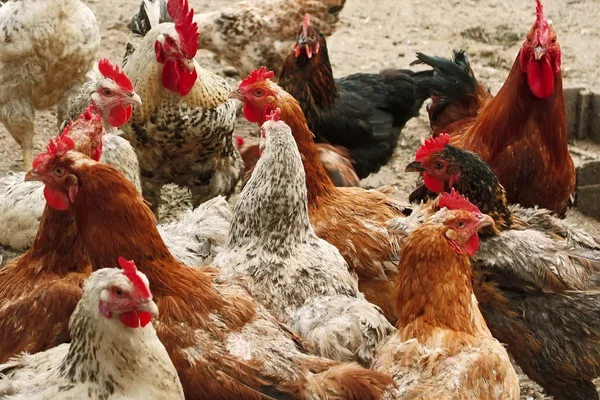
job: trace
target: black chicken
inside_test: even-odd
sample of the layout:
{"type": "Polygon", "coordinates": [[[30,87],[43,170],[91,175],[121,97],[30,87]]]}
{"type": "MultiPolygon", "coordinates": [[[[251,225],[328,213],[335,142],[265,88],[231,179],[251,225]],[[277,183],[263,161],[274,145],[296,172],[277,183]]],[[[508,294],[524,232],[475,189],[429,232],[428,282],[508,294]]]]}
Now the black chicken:
{"type": "Polygon", "coordinates": [[[298,100],[306,117],[309,128],[315,134],[317,142],[325,142],[346,147],[350,154],[358,177],[362,179],[375,172],[391,158],[402,128],[410,118],[418,115],[419,110],[429,93],[427,88],[417,90],[416,81],[422,77],[432,75],[431,71],[415,73],[409,70],[385,70],[378,74],[360,73],[334,80],[328,54],[326,40],[317,28],[310,24],[310,16],[307,15],[302,26],[300,26],[294,50],[286,59],[279,78],[279,85],[298,100]]]}

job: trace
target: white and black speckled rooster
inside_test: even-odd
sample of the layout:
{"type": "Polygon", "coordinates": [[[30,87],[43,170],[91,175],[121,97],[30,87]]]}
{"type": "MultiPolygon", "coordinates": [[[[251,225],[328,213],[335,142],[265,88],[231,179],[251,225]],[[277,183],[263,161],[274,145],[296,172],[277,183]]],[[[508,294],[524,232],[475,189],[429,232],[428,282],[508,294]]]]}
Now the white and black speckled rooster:
{"type": "Polygon", "coordinates": [[[322,356],[342,361],[356,361],[369,366],[378,343],[395,330],[378,308],[365,300],[358,288],[357,278],[348,271],[348,265],[335,247],[316,235],[309,221],[305,177],[301,157],[289,126],[279,119],[280,110],[276,109],[261,128],[261,146],[264,150],[235,207],[227,248],[217,255],[213,264],[220,267],[225,275],[247,277],[254,296],[273,311],[275,316],[301,334],[322,356]]]}
{"type": "Polygon", "coordinates": [[[158,308],[153,300],[147,277],[137,270],[134,262],[119,258],[121,269],[103,268],[91,274],[84,286],[83,295],[71,317],[69,326],[72,342],[32,355],[25,353],[0,366],[0,399],[8,398],[12,400],[31,399],[50,399],[63,400],[79,398],[87,398],[96,400],[114,398],[174,400],[184,399],[182,387],[176,371],[165,348],[158,338],[151,320],[158,315],[158,308]]]}
{"type": "Polygon", "coordinates": [[[231,195],[243,171],[243,162],[233,143],[232,133],[234,128],[236,108],[232,100],[227,99],[231,89],[223,79],[199,66],[193,59],[197,51],[198,25],[192,21],[193,13],[186,0],[170,0],[166,7],[174,23],[161,23],[151,29],[145,36],[125,64],[124,71],[131,79],[136,91],[144,101],[143,105],[135,108],[130,122],[121,128],[136,150],[141,167],[143,195],[151,204],[153,210],[157,215],[160,198],[160,190],[163,185],[171,182],[190,189],[194,206],[219,195],[231,195]]]}
{"type": "Polygon", "coordinates": [[[78,85],[95,60],[100,44],[100,32],[95,16],[84,2],[77,0],[6,0],[0,9],[0,120],[21,147],[26,170],[31,168],[34,130],[35,111],[47,109],[59,103],[69,88],[78,85]]]}

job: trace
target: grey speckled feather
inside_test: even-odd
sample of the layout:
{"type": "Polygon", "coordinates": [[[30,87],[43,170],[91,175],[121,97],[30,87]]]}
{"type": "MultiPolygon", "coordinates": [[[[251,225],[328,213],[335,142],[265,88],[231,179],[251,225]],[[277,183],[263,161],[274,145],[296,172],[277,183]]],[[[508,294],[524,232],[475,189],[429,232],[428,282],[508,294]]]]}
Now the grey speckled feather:
{"type": "Polygon", "coordinates": [[[117,285],[130,292],[134,290],[131,281],[118,269],[106,268],[94,272],[85,283],[83,296],[71,317],[69,326],[72,342],[33,355],[23,354],[0,366],[0,373],[6,375],[0,378],[0,400],[25,400],[38,399],[71,400],[87,398],[96,400],[131,399],[177,400],[185,397],[176,371],[163,344],[159,341],[152,323],[145,327],[128,328],[117,318],[106,318],[101,314],[98,304],[103,294],[110,286],[117,285]],[[2,390],[17,392],[14,396],[1,396],[2,390]]]}
{"type": "Polygon", "coordinates": [[[213,263],[220,268],[226,276],[248,276],[252,295],[272,310],[278,319],[289,324],[313,345],[320,354],[329,358],[345,361],[355,360],[365,364],[370,362],[377,343],[394,330],[376,307],[366,301],[358,290],[356,278],[348,272],[348,265],[335,247],[317,237],[309,221],[304,171],[299,153],[290,129],[285,123],[268,121],[262,128],[266,135],[265,149],[235,207],[227,249],[221,252],[213,263]]]}

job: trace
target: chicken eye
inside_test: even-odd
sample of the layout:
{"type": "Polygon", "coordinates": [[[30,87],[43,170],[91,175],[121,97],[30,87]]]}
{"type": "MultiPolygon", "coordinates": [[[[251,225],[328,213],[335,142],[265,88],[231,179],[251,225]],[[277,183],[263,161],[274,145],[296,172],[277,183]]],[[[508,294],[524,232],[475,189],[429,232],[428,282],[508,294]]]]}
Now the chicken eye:
{"type": "Polygon", "coordinates": [[[176,42],[175,41],[172,37],[168,36],[167,37],[167,42],[172,46],[176,46],[176,42]]]}
{"type": "Polygon", "coordinates": [[[265,93],[264,90],[260,89],[256,89],[254,93],[256,95],[254,96],[260,97],[264,96],[265,93]]]}
{"type": "Polygon", "coordinates": [[[103,89],[102,92],[103,95],[108,96],[112,96],[112,91],[108,89],[103,89]]]}
{"type": "Polygon", "coordinates": [[[456,227],[459,229],[460,229],[464,228],[466,224],[465,221],[461,220],[460,220],[456,223],[456,227]]]}
{"type": "Polygon", "coordinates": [[[115,287],[117,288],[113,288],[113,293],[118,297],[122,297],[124,296],[124,292],[121,288],[115,287]]]}
{"type": "Polygon", "coordinates": [[[438,161],[433,164],[433,167],[436,169],[441,169],[445,166],[444,165],[443,163],[438,161]]]}
{"type": "Polygon", "coordinates": [[[54,169],[54,173],[57,177],[61,177],[64,176],[65,172],[64,168],[58,167],[54,169]]]}

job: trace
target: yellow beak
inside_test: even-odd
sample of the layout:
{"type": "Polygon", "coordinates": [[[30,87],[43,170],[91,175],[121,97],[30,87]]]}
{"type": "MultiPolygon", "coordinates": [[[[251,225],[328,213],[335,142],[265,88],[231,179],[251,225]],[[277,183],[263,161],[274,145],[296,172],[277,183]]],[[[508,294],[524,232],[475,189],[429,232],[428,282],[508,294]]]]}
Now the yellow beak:
{"type": "Polygon", "coordinates": [[[42,182],[43,180],[42,176],[37,173],[32,169],[27,172],[25,176],[24,181],[29,182],[33,181],[37,181],[42,182]]]}

